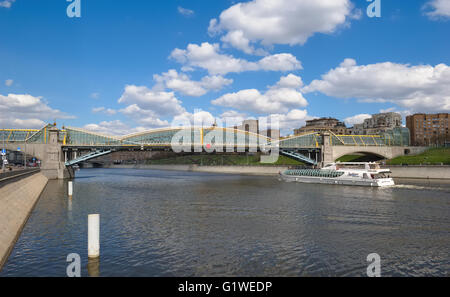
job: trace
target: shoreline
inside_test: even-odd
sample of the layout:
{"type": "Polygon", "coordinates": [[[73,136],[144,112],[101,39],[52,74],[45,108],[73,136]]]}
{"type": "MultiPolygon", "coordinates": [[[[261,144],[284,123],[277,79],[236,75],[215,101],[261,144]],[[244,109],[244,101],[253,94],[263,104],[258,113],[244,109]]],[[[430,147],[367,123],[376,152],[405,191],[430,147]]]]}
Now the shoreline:
{"type": "MultiPolygon", "coordinates": [[[[198,172],[214,173],[235,174],[265,176],[273,176],[278,175],[280,171],[288,170],[289,166],[210,166],[188,165],[148,165],[139,164],[135,165],[110,165],[103,168],[122,169],[141,169],[162,170],[175,171],[198,172]]],[[[433,179],[450,180],[450,166],[446,165],[414,165],[406,166],[392,165],[390,166],[382,166],[382,168],[387,168],[391,169],[393,178],[425,179],[433,179]]]]}
{"type": "Polygon", "coordinates": [[[0,226],[3,226],[0,230],[0,271],[6,262],[33,210],[47,184],[48,180],[42,173],[39,173],[11,183],[4,186],[0,189],[0,226]]]}

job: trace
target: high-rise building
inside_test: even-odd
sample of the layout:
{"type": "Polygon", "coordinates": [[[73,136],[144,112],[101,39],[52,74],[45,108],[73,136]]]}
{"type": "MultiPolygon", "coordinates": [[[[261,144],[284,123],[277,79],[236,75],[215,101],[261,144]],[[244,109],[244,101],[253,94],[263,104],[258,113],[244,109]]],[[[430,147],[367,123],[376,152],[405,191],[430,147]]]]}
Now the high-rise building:
{"type": "Polygon", "coordinates": [[[350,134],[357,135],[378,135],[382,133],[386,132],[395,128],[402,127],[402,116],[398,113],[390,112],[388,113],[383,113],[372,115],[372,117],[364,120],[364,123],[360,124],[355,124],[353,128],[350,129],[350,134]]]}
{"type": "Polygon", "coordinates": [[[409,129],[411,138],[411,144],[417,146],[431,146],[435,145],[439,146],[443,146],[450,141],[449,126],[449,113],[441,113],[437,114],[416,114],[406,117],[406,125],[409,129]]]}
{"type": "Polygon", "coordinates": [[[344,122],[339,121],[338,119],[332,118],[320,118],[306,121],[306,126],[294,130],[294,134],[297,135],[306,133],[311,132],[325,132],[330,131],[336,134],[341,135],[349,133],[347,128],[344,122]]]}

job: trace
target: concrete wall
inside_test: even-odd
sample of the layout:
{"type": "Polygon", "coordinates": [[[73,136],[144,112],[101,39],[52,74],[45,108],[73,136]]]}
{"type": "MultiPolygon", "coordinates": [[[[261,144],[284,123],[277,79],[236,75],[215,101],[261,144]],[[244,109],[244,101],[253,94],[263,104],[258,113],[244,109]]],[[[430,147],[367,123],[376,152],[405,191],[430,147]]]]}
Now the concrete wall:
{"type": "Polygon", "coordinates": [[[388,165],[382,167],[391,169],[392,173],[391,177],[398,178],[407,178],[430,179],[450,179],[450,166],[430,166],[426,165],[422,166],[398,166],[388,165]]]}
{"type": "Polygon", "coordinates": [[[10,184],[8,184],[0,188],[0,269],[6,261],[16,241],[20,234],[22,229],[25,224],[39,197],[46,185],[48,180],[43,174],[39,173],[10,184]]]}
{"type": "Polygon", "coordinates": [[[405,150],[409,150],[409,155],[414,155],[419,154],[427,150],[427,147],[392,147],[362,146],[332,146],[332,156],[328,157],[327,161],[332,160],[334,161],[343,156],[358,153],[374,154],[387,159],[391,159],[396,157],[405,155],[405,150]]]}
{"type": "Polygon", "coordinates": [[[156,170],[186,171],[193,172],[201,172],[220,173],[233,174],[256,175],[278,175],[280,171],[288,170],[288,166],[209,166],[187,165],[113,165],[109,168],[151,169],[156,170]]]}
{"type": "Polygon", "coordinates": [[[22,152],[26,152],[28,156],[29,155],[41,160],[41,171],[47,178],[52,179],[61,179],[70,178],[70,174],[66,168],[63,159],[63,153],[61,148],[61,144],[57,143],[51,144],[26,144],[28,145],[23,144],[7,143],[5,148],[8,150],[15,151],[20,146],[22,152]]]}

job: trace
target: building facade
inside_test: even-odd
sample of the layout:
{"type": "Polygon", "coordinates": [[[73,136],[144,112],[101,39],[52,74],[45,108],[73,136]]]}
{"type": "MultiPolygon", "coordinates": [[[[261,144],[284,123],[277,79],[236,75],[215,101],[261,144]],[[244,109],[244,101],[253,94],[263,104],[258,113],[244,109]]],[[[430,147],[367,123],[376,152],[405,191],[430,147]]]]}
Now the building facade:
{"type": "Polygon", "coordinates": [[[450,142],[449,125],[449,113],[441,113],[437,114],[416,114],[406,117],[406,126],[410,129],[411,144],[417,146],[444,146],[450,142]]]}
{"type": "Polygon", "coordinates": [[[311,132],[325,132],[330,131],[338,135],[343,135],[348,134],[348,130],[344,122],[339,121],[338,119],[332,118],[322,118],[306,121],[306,126],[294,130],[294,135],[298,135],[311,132]]]}
{"type": "Polygon", "coordinates": [[[244,120],[240,126],[235,126],[234,129],[240,130],[248,132],[257,133],[258,135],[259,131],[259,122],[260,121],[251,119],[249,120],[244,120]]]}
{"type": "Polygon", "coordinates": [[[402,127],[402,116],[398,113],[391,112],[387,113],[383,113],[372,115],[372,117],[364,120],[364,123],[360,124],[355,124],[353,128],[349,129],[349,134],[356,135],[378,135],[386,132],[395,128],[402,127]]]}

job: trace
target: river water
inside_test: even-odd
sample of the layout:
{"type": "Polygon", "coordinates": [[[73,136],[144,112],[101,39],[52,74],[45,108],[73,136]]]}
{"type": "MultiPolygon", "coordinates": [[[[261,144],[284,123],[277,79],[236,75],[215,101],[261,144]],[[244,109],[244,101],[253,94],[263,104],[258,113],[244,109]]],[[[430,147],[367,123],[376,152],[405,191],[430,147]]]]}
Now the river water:
{"type": "Polygon", "coordinates": [[[77,172],[72,200],[67,197],[67,181],[50,181],[37,204],[0,276],[66,276],[67,254],[78,253],[82,258],[82,276],[340,276],[366,276],[368,255],[375,252],[381,256],[381,276],[448,276],[450,269],[450,183],[443,181],[436,182],[403,180],[397,181],[400,185],[386,189],[325,185],[315,185],[283,182],[274,177],[247,176],[150,170],[116,169],[88,169],[77,172]],[[101,217],[101,258],[97,261],[87,261],[87,215],[98,212],[101,217]]]}

